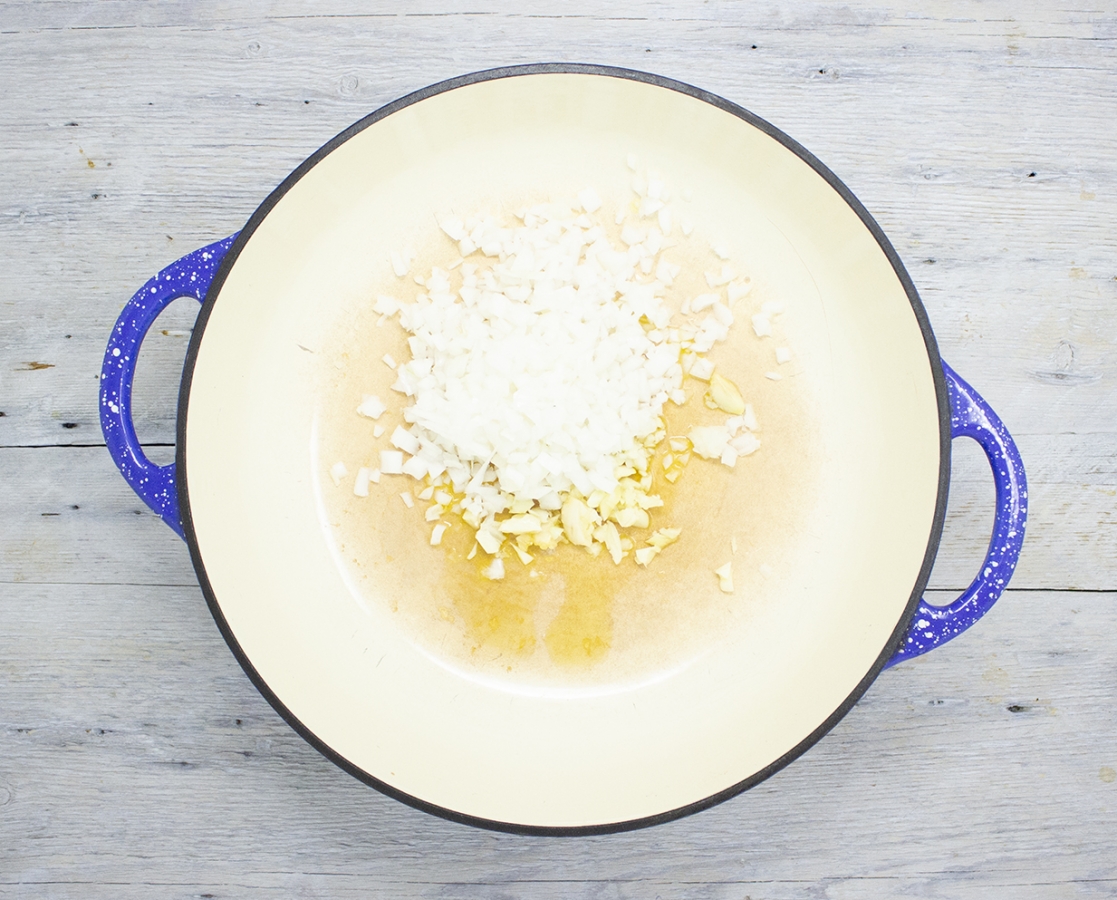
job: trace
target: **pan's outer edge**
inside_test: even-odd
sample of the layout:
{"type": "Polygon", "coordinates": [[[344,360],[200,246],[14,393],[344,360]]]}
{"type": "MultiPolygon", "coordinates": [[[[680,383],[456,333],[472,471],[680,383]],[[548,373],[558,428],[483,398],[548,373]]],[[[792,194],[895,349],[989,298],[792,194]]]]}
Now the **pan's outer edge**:
{"type": "Polygon", "coordinates": [[[840,179],[802,145],[763,119],[724,98],[680,81],[636,70],[592,64],[542,63],[482,70],[431,85],[385,105],[338,134],[299,165],[256,209],[227,253],[210,286],[192,334],[184,364],[177,415],[176,474],[180,508],[186,541],[206,602],[225,641],[254,686],[293,729],[325,757],[362,782],[407,805],[451,821],[496,831],[528,835],[579,836],[624,832],[667,822],[710,808],[760,783],[802,755],[851,710],[901,645],[928,580],[939,545],[946,512],[950,477],[951,441],[949,398],[937,344],[926,311],[896,250],[872,216],[840,179]],[[703,101],[744,120],[788,148],[814,169],[851,207],[881,247],[902,284],[922,332],[932,370],[938,404],[940,443],[939,489],[929,543],[907,605],[883,651],[851,693],[827,719],[796,746],[758,772],[725,789],[693,803],[651,816],[626,821],[580,826],[537,826],[484,819],[433,804],[401,791],[350,763],[316,736],[280,700],[261,677],[238,642],[222,612],[205,570],[191,515],[187,477],[186,426],[193,373],[205,327],[223,285],[242,248],[280,199],[318,162],[350,138],[381,119],[422,100],[464,86],[498,79],[541,74],[582,74],[632,80],[676,91],[703,101]]]}

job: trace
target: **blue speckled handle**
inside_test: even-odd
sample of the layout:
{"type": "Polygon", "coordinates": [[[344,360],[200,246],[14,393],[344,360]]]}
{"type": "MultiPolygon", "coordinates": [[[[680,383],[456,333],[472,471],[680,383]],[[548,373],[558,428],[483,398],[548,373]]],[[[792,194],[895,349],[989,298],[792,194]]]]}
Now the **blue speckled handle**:
{"type": "Polygon", "coordinates": [[[1021,457],[1014,442],[1000,419],[979,394],[943,362],[951,409],[951,437],[970,437],[982,447],[990,463],[996,487],[996,512],[990,544],[981,571],[962,595],[948,606],[931,606],[924,599],[920,600],[904,645],[889,660],[886,667],[927,652],[959,635],[984,615],[1002,594],[1015,568],[1023,544],[1027,509],[1027,483],[1021,457]]]}
{"type": "Polygon", "coordinates": [[[131,406],[133,381],[139,349],[151,326],[163,310],[177,298],[188,296],[202,302],[219,265],[235,238],[236,234],[188,254],[162,270],[136,293],[127,304],[116,322],[105,353],[100,380],[100,421],[109,452],[127,482],[142,500],[166,522],[180,537],[184,536],[178,504],[174,464],[160,466],[152,463],[145,455],[134,428],[131,406]]]}

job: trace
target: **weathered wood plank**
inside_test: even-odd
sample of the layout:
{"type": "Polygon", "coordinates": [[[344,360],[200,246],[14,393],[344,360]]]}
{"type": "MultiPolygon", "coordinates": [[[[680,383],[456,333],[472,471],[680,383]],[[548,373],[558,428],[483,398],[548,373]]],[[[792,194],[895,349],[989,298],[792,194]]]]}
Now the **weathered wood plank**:
{"type": "Polygon", "coordinates": [[[0,466],[5,474],[5,490],[0,492],[0,583],[14,583],[195,585],[196,579],[184,543],[135,496],[120,475],[103,447],[0,450],[0,466]]]}
{"type": "Polygon", "coordinates": [[[978,629],[927,656],[885,673],[844,721],[808,754],[758,788],[700,815],[633,834],[587,839],[543,839],[494,834],[445,823],[380,796],[337,770],[287,728],[250,686],[221,640],[195,588],[6,585],[0,595],[0,612],[9,626],[0,636],[6,688],[0,719],[1,885],[10,896],[90,894],[189,896],[256,896],[275,890],[300,896],[347,896],[382,891],[394,897],[641,897],[711,897],[980,896],[1011,888],[1025,897],[1110,895],[1117,873],[1110,851],[1117,822],[1117,751],[1112,712],[1117,695],[1117,645],[1097,638],[1117,627],[1116,595],[1012,591],[978,629]]]}
{"type": "Polygon", "coordinates": [[[956,880],[948,880],[941,892],[931,873],[921,879],[880,877],[771,880],[766,878],[743,878],[714,882],[674,882],[648,878],[586,882],[567,879],[497,880],[481,883],[451,883],[414,880],[404,885],[362,876],[328,875],[301,876],[293,873],[265,880],[258,877],[251,886],[239,878],[234,884],[188,879],[181,881],[152,880],[128,884],[122,894],[118,885],[91,884],[85,881],[33,883],[16,886],[9,895],[18,898],[42,896],[42,890],[57,898],[107,898],[140,895],[141,890],[173,898],[223,897],[270,898],[279,894],[296,897],[418,897],[445,900],[506,900],[511,897],[538,900],[642,900],[648,896],[664,900],[794,900],[809,898],[913,897],[919,900],[952,900],[960,896],[1010,896],[1024,900],[1048,900],[1055,898],[1112,898],[1113,882],[1102,878],[1027,884],[1009,877],[991,878],[978,872],[967,875],[961,894],[956,880]]]}

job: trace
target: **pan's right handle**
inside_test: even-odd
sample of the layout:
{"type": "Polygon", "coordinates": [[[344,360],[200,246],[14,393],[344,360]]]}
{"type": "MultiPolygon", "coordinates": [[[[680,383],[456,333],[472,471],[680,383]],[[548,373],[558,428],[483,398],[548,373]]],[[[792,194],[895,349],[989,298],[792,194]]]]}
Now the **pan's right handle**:
{"type": "Polygon", "coordinates": [[[1027,482],[1021,457],[1015,443],[999,417],[979,394],[944,362],[942,366],[946,379],[951,409],[951,437],[970,437],[981,446],[991,466],[996,492],[996,508],[992,536],[981,570],[961,596],[947,606],[932,606],[921,598],[904,643],[886,663],[886,668],[929,651],[961,634],[985,614],[1003,593],[1014,571],[1023,544],[1027,511],[1027,482]]]}
{"type": "Polygon", "coordinates": [[[100,418],[107,449],[127,482],[141,499],[167,523],[180,537],[184,536],[179,510],[174,463],[163,466],[154,464],[147,458],[136,434],[132,417],[132,387],[139,349],[152,324],[169,304],[180,297],[188,296],[202,302],[220,264],[237,235],[229,237],[188,254],[162,270],[131,298],[117,320],[106,349],[100,379],[100,418]]]}

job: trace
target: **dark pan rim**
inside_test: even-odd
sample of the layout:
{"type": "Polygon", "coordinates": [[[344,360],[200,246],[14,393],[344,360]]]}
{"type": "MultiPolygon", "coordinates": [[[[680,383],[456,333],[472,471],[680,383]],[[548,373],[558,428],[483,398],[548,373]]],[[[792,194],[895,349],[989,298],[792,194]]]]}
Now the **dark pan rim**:
{"type": "Polygon", "coordinates": [[[386,795],[419,810],[455,822],[496,831],[528,835],[567,836],[596,835],[628,831],[674,820],[709,808],[760,783],[798,758],[839,722],[859,700],[902,643],[929,577],[940,541],[948,499],[951,439],[949,400],[941,360],[927,313],[899,256],[873,217],[839,178],[803,146],[766,121],[722,97],[672,79],[640,71],[593,64],[545,63],[483,70],[430,85],[386,105],[347,128],[308,157],[258,206],[228,251],[211,284],[192,333],[184,365],[177,414],[177,488],[185,538],[206,602],[224,639],[252,683],[277,712],[303,739],[344,771],[386,795]],[[880,655],[854,689],[826,720],[788,752],[742,781],[695,802],[653,815],[625,821],[579,826],[539,826],[486,819],[439,806],[399,790],[352,764],[320,739],[289,710],[258,673],[229,626],[207,576],[192,519],[187,478],[186,426],[193,373],[205,328],[222,287],[241,250],[276,204],[311,168],[340,145],[379,120],[420,101],[457,88],[497,79],[550,73],[592,75],[636,81],[691,96],[744,120],[795,153],[826,181],[854,211],[882,249],[906,292],[925,342],[937,396],[940,430],[940,460],[938,496],[926,554],[904,611],[880,655]]]}

